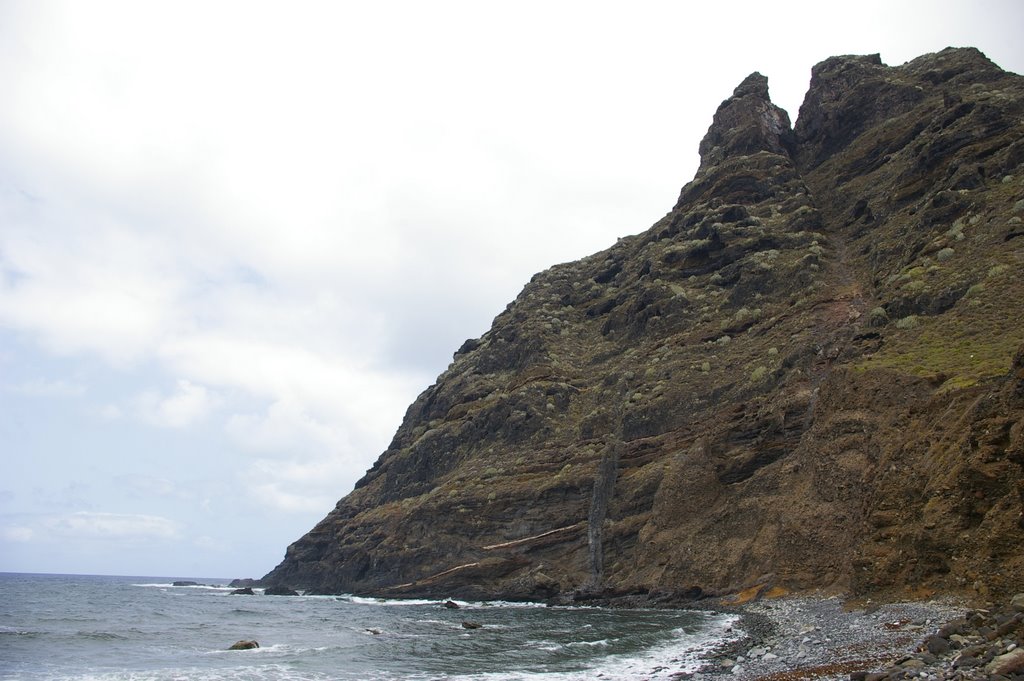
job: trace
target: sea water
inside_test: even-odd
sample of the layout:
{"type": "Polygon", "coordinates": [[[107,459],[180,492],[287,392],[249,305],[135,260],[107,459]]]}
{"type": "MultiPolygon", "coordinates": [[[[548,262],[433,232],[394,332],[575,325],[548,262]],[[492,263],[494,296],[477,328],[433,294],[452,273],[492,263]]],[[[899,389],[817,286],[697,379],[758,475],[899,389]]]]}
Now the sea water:
{"type": "Polygon", "coordinates": [[[702,656],[733,637],[734,615],[693,611],[553,608],[530,604],[460,602],[460,609],[445,608],[442,601],[383,600],[342,596],[289,596],[233,595],[223,580],[191,579],[207,586],[173,586],[168,578],[0,574],[0,679],[138,681],[237,679],[273,680],[428,679],[476,680],[665,679],[700,666],[702,656]],[[259,649],[230,651],[230,645],[244,638],[259,641],[259,649]],[[464,620],[482,625],[477,630],[463,627],[464,620]]]}

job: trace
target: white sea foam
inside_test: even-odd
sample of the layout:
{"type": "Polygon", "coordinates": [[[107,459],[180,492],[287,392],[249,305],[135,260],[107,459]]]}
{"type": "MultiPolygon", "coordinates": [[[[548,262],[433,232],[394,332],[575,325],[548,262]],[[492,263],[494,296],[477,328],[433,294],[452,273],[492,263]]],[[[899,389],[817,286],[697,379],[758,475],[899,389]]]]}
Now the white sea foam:
{"type": "Polygon", "coordinates": [[[440,605],[443,601],[420,599],[389,599],[361,597],[348,595],[336,596],[337,599],[360,605],[391,606],[430,605],[440,605]]]}
{"type": "Polygon", "coordinates": [[[176,586],[171,583],[134,583],[130,586],[148,588],[173,589],[187,589],[213,591],[231,591],[235,588],[217,584],[202,584],[180,585],[176,586]]]}
{"type": "Polygon", "coordinates": [[[566,647],[588,647],[607,646],[611,644],[611,640],[607,639],[599,639],[601,640],[589,641],[575,641],[566,644],[566,647]]]}
{"type": "MultiPolygon", "coordinates": [[[[682,629],[673,630],[671,640],[663,644],[651,647],[637,654],[623,655],[610,655],[597,659],[584,670],[557,672],[547,671],[526,671],[483,673],[447,676],[446,681],[588,681],[598,677],[605,681],[668,680],[676,678],[681,673],[694,672],[703,665],[703,657],[718,647],[738,637],[731,629],[739,618],[733,615],[719,615],[707,621],[699,633],[690,633],[682,629]]],[[[584,641],[560,645],[546,640],[545,645],[537,646],[543,650],[554,651],[570,646],[587,645],[584,641]]],[[[433,678],[427,675],[411,677],[424,680],[433,678]]],[[[595,645],[608,644],[606,640],[591,642],[595,645]]]]}
{"type": "Polygon", "coordinates": [[[293,669],[281,664],[266,664],[232,668],[175,668],[141,671],[91,672],[71,675],[63,675],[48,677],[45,681],[185,681],[282,681],[319,681],[333,678],[327,674],[293,669]]]}
{"type": "Polygon", "coordinates": [[[537,602],[487,601],[465,601],[450,599],[394,599],[356,596],[345,594],[331,597],[335,599],[362,605],[393,606],[442,605],[450,600],[463,609],[510,608],[546,608],[548,604],[537,602]]]}

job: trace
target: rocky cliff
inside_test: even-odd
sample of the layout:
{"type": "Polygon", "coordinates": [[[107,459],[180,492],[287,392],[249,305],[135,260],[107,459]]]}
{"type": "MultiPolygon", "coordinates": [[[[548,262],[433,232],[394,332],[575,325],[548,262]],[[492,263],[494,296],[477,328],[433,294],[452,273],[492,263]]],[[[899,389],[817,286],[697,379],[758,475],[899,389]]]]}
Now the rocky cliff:
{"type": "Polygon", "coordinates": [[[668,214],[646,231],[597,254],[538,273],[481,338],[465,342],[444,374],[412,404],[387,451],[327,517],[294,544],[265,580],[319,591],[477,597],[541,598],[572,591],[722,593],[769,585],[792,590],[822,588],[859,594],[940,589],[994,595],[1024,587],[1024,77],[1003,71],[975,49],[948,49],[890,68],[876,56],[836,56],[817,65],[795,126],[769,98],[766,78],[752,73],[719,108],[700,147],[701,166],[668,214]]]}

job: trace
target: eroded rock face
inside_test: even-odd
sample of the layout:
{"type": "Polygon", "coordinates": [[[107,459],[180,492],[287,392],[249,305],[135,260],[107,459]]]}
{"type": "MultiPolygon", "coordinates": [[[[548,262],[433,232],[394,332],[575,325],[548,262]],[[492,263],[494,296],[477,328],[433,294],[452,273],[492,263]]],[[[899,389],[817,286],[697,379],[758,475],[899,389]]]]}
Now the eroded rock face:
{"type": "Polygon", "coordinates": [[[949,49],[891,68],[875,57],[836,57],[817,65],[794,131],[785,112],[769,102],[766,78],[752,73],[719,108],[701,146],[702,166],[671,212],[646,231],[595,255],[538,273],[481,338],[462,345],[449,368],[411,405],[387,452],[326,518],[288,549],[284,560],[262,583],[287,583],[310,591],[475,597],[544,598],[584,587],[622,592],[724,593],[759,584],[875,593],[913,589],[976,589],[982,593],[1024,591],[1024,280],[1024,78],[1002,71],[975,49],[949,49]]]}

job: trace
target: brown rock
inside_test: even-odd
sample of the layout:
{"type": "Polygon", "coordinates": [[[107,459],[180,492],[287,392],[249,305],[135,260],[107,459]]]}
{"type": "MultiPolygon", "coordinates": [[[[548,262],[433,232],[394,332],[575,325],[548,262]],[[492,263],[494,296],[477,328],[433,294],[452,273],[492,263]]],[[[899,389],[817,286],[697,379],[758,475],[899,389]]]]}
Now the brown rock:
{"type": "Polygon", "coordinates": [[[985,667],[985,671],[990,674],[999,675],[1013,674],[1024,671],[1024,649],[1019,648],[996,657],[985,667]]]}
{"type": "Polygon", "coordinates": [[[860,594],[934,593],[976,583],[982,595],[1024,591],[1020,490],[1024,488],[1024,400],[1014,356],[1024,343],[1024,278],[1018,276],[1024,240],[1007,226],[1021,193],[1024,160],[1024,77],[1003,71],[975,49],[948,49],[892,67],[875,55],[834,57],[816,65],[795,127],[769,99],[765,77],[753,73],[720,105],[702,142],[700,169],[664,219],[602,252],[537,273],[482,337],[462,345],[448,368],[414,401],[386,451],[346,497],[314,529],[294,543],[263,583],[287,583],[311,592],[471,598],[547,599],[557,594],[645,593],[654,585],[668,592],[699,584],[707,593],[734,593],[759,584],[766,573],[787,590],[830,588],[860,594]]]}
{"type": "Polygon", "coordinates": [[[260,647],[259,643],[254,640],[240,640],[230,646],[228,650],[241,650],[256,649],[260,647]]]}

